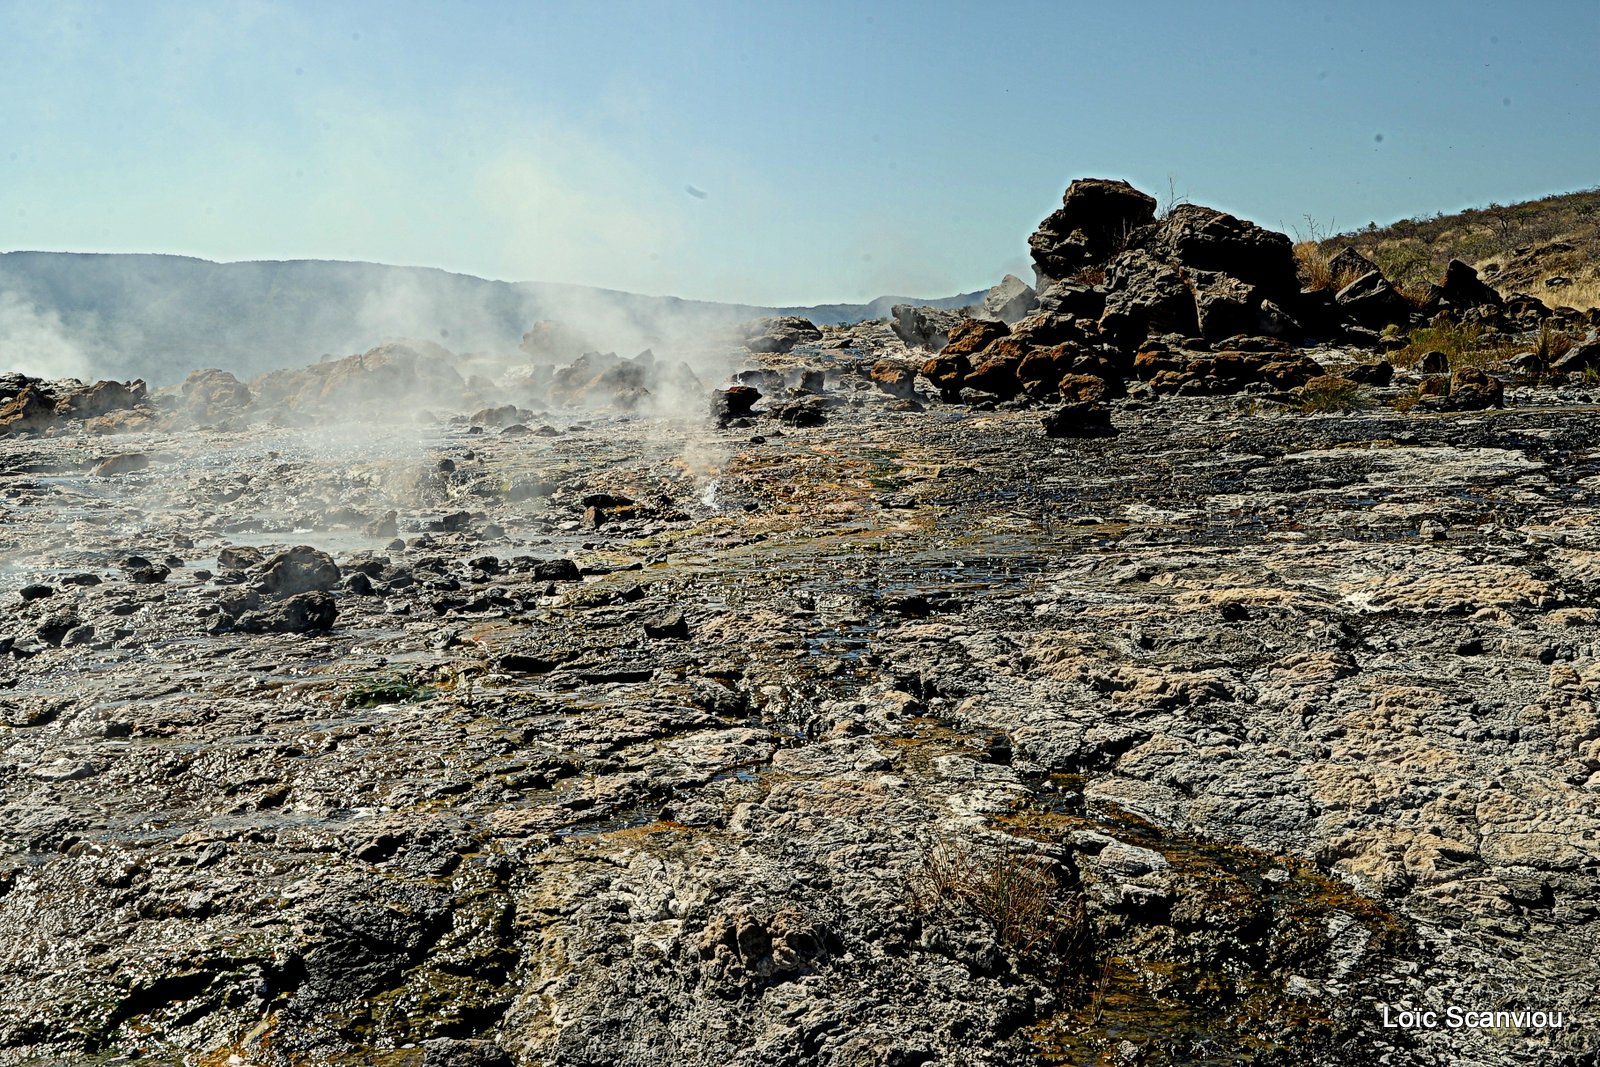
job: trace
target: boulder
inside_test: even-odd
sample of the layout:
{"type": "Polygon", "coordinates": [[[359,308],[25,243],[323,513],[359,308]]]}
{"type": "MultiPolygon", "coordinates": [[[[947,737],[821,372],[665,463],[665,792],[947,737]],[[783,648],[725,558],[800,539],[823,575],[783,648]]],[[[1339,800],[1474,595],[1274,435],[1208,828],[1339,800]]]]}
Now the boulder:
{"type": "Polygon", "coordinates": [[[1379,271],[1369,271],[1338,291],[1335,296],[1335,302],[1343,313],[1359,325],[1371,329],[1380,330],[1392,324],[1404,323],[1409,319],[1412,309],[1410,304],[1379,271]]]}
{"type": "Polygon", "coordinates": [[[1230,275],[1217,272],[1194,270],[1190,274],[1200,335],[1209,341],[1219,341],[1238,334],[1253,332],[1259,322],[1262,301],[1256,288],[1230,275]]]}
{"type": "Polygon", "coordinates": [[[1011,331],[1004,322],[979,319],[964,319],[950,328],[946,345],[939,351],[942,356],[975,355],[981,352],[993,342],[1009,335],[1011,331]]]}
{"type": "Polygon", "coordinates": [[[755,403],[762,397],[762,393],[756,388],[746,385],[736,385],[713,392],[711,398],[711,415],[718,423],[724,425],[731,420],[749,415],[755,403]]]}
{"type": "Polygon", "coordinates": [[[1137,241],[1138,232],[1153,222],[1157,204],[1154,198],[1119,180],[1089,178],[1071,181],[1063,196],[1062,206],[1044,219],[1029,240],[1039,290],[1055,280],[1066,279],[1074,273],[1102,263],[1137,241]]]}
{"type": "Polygon", "coordinates": [[[1359,364],[1344,371],[1343,376],[1360,385],[1381,386],[1389,385],[1393,381],[1394,370],[1393,365],[1385,359],[1372,364],[1359,364]]]}
{"type": "Polygon", "coordinates": [[[991,320],[1011,324],[1026,316],[1038,303],[1035,290],[1017,277],[1007,274],[1002,281],[987,292],[982,301],[983,317],[991,320]]]}
{"type": "Polygon", "coordinates": [[[1583,372],[1591,368],[1600,367],[1600,341],[1588,341],[1575,345],[1551,365],[1551,371],[1560,374],[1583,372]]]}
{"type": "Polygon", "coordinates": [[[758,319],[742,324],[738,329],[741,344],[752,353],[786,354],[798,345],[816,343],[822,339],[822,331],[810,320],[797,316],[778,316],[758,319]]]}
{"type": "Polygon", "coordinates": [[[574,328],[558,320],[539,320],[523,334],[519,347],[522,351],[533,359],[545,362],[568,362],[598,347],[590,338],[574,328]]]}
{"type": "Polygon", "coordinates": [[[962,311],[902,304],[892,306],[890,326],[895,335],[909,346],[937,351],[943,348],[952,329],[968,317],[962,311]]]}
{"type": "Polygon", "coordinates": [[[281,403],[292,410],[309,413],[338,412],[366,409],[369,414],[391,417],[400,409],[426,404],[454,403],[465,395],[466,382],[451,364],[454,358],[448,350],[430,341],[389,341],[362,354],[315,364],[304,368],[271,372],[250,383],[258,405],[281,403]]]}
{"type": "Polygon", "coordinates": [[[1078,350],[1073,344],[1063,344],[1057,346],[1033,348],[1024,355],[1016,369],[1016,377],[1022,389],[1033,396],[1045,396],[1056,392],[1062,379],[1071,372],[1078,350]]]}
{"type": "Polygon", "coordinates": [[[1496,378],[1477,368],[1460,368],[1452,374],[1449,394],[1450,406],[1458,410],[1477,410],[1503,407],[1503,384],[1496,378]]]}
{"type": "Polygon", "coordinates": [[[144,381],[122,382],[103,380],[66,394],[58,401],[56,407],[57,413],[63,416],[78,419],[88,419],[115,411],[124,411],[143,404],[146,398],[146,389],[144,381]]]}
{"type": "Polygon", "coordinates": [[[1438,297],[1443,304],[1456,309],[1486,305],[1496,308],[1503,307],[1504,301],[1494,288],[1481,280],[1476,269],[1457,259],[1450,259],[1444,277],[1438,286],[1438,297]]]}
{"type": "Polygon", "coordinates": [[[1099,322],[1103,331],[1122,347],[1133,347],[1150,335],[1172,333],[1190,337],[1199,330],[1194,297],[1177,269],[1148,252],[1134,251],[1121,254],[1112,261],[1108,270],[1106,308],[1099,322]]]}
{"type": "Polygon", "coordinates": [[[1106,296],[1104,288],[1068,281],[1056,281],[1038,294],[1038,311],[1063,317],[1067,320],[1078,319],[1098,320],[1104,312],[1106,296]]]}
{"type": "Polygon", "coordinates": [[[281,597],[287,597],[310,591],[325,591],[337,589],[340,579],[340,569],[327,553],[309,546],[297,546],[268,558],[260,567],[258,587],[262,592],[281,597]]]}
{"type": "Polygon", "coordinates": [[[1091,402],[1068,402],[1050,412],[1042,418],[1045,436],[1052,438],[1087,438],[1113,436],[1119,433],[1111,422],[1109,409],[1102,404],[1091,402]]]}
{"type": "Polygon", "coordinates": [[[963,387],[991,394],[1002,399],[1009,399],[1018,395],[1022,388],[1018,375],[1020,365],[1031,347],[1014,337],[1008,337],[992,343],[973,362],[973,368],[962,381],[963,387]]]}
{"type": "Polygon", "coordinates": [[[909,366],[896,360],[880,359],[873,364],[870,373],[871,379],[880,390],[892,396],[903,399],[913,398],[915,394],[915,371],[909,366]]]}
{"type": "Polygon", "coordinates": [[[1379,266],[1351,246],[1347,246],[1328,261],[1329,272],[1336,288],[1342,288],[1342,285],[1371,272],[1381,272],[1379,266]]]}
{"type": "Polygon", "coordinates": [[[924,362],[920,373],[935,386],[941,399],[952,402],[959,400],[964,379],[972,370],[971,362],[967,355],[960,353],[953,355],[943,352],[924,362]]]}
{"type": "Polygon", "coordinates": [[[54,424],[57,418],[55,400],[37,384],[29,384],[10,400],[0,407],[0,435],[41,432],[54,424]]]}
{"type": "Polygon", "coordinates": [[[1289,236],[1234,217],[1224,212],[1194,204],[1181,204],[1174,208],[1159,225],[1152,247],[1155,252],[1188,271],[1220,272],[1258,289],[1263,297],[1283,301],[1292,300],[1299,288],[1298,268],[1289,236]]]}
{"type": "Polygon", "coordinates": [[[233,624],[236,629],[247,632],[268,633],[302,633],[326,630],[331,628],[337,616],[337,606],[332,596],[323,591],[310,591],[295,594],[262,609],[241,615],[233,624]]]}
{"type": "Polygon", "coordinates": [[[184,411],[196,418],[212,418],[234,413],[252,403],[253,395],[248,387],[228,371],[212,368],[193,371],[181,385],[184,411]]]}

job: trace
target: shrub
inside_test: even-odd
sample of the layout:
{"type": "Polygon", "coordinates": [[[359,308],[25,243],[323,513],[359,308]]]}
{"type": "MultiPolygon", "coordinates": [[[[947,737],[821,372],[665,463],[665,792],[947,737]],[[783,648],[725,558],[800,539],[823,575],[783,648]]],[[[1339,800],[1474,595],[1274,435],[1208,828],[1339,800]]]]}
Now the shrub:
{"type": "Polygon", "coordinates": [[[344,708],[363,708],[384,705],[417,702],[428,699],[431,694],[430,690],[404,677],[392,676],[354,685],[342,701],[344,708]]]}
{"type": "Polygon", "coordinates": [[[924,853],[919,890],[928,911],[943,906],[977,916],[992,928],[998,941],[1028,962],[1072,969],[1087,961],[1089,922],[1081,894],[1065,885],[1051,863],[1036,855],[997,850],[981,852],[964,843],[944,842],[934,845],[924,853]]]}
{"type": "Polygon", "coordinates": [[[1360,385],[1351,380],[1331,375],[1324,375],[1308,381],[1299,391],[1302,411],[1307,414],[1343,412],[1352,410],[1360,405],[1360,385]]]}
{"type": "Polygon", "coordinates": [[[1452,369],[1481,366],[1505,360],[1516,353],[1515,346],[1507,339],[1488,333],[1478,324],[1459,324],[1446,320],[1411,331],[1408,344],[1390,356],[1391,363],[1399,367],[1414,366],[1426,352],[1437,350],[1446,353],[1452,369]]]}
{"type": "Polygon", "coordinates": [[[1297,262],[1299,277],[1304,287],[1319,290],[1323,290],[1336,288],[1336,282],[1330,264],[1330,256],[1315,240],[1305,240],[1294,244],[1293,251],[1297,262]]]}

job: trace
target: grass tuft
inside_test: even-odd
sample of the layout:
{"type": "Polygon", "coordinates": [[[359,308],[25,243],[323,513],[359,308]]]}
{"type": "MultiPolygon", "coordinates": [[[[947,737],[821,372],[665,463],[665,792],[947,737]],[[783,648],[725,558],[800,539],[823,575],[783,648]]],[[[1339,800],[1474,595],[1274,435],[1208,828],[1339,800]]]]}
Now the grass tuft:
{"type": "Polygon", "coordinates": [[[1037,856],[1001,851],[981,853],[965,843],[944,842],[925,851],[920,879],[923,904],[930,910],[941,905],[978,916],[993,929],[998,941],[1024,958],[1037,962],[1059,962],[1081,955],[1088,941],[1088,920],[1081,895],[1067,888],[1047,861],[1037,856]]]}
{"type": "Polygon", "coordinates": [[[342,701],[342,706],[348,709],[373,707],[384,705],[419,702],[430,698],[433,694],[429,689],[401,676],[392,676],[357,684],[351,688],[342,701]]]}

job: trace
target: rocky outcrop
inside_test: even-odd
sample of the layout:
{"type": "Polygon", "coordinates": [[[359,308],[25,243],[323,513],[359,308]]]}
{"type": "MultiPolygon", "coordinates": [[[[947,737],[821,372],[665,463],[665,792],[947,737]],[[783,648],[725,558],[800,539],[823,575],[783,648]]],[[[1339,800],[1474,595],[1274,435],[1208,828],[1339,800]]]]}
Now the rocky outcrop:
{"type": "Polygon", "coordinates": [[[153,413],[144,381],[122,382],[103,380],[86,385],[72,378],[50,382],[12,373],[0,382],[0,436],[44,433],[71,425],[85,426],[92,432],[115,432],[149,423],[153,413]]]}
{"type": "Polygon", "coordinates": [[[1139,191],[1125,181],[1089,178],[1071,181],[1063,196],[1062,207],[1046,217],[1029,240],[1039,289],[1105,263],[1115,254],[1141,243],[1144,228],[1153,222],[1157,205],[1154,198],[1139,191]]]}
{"type": "Polygon", "coordinates": [[[981,317],[1008,324],[1014,323],[1030,313],[1039,303],[1034,289],[1013,275],[1007,274],[1001,282],[988,291],[982,300],[981,317]]]}
{"type": "Polygon", "coordinates": [[[890,322],[892,332],[910,347],[939,351],[946,343],[951,330],[969,317],[963,312],[958,310],[901,304],[893,306],[890,322]]]}
{"type": "Polygon", "coordinates": [[[422,407],[457,402],[466,396],[467,384],[453,365],[453,355],[441,346],[427,341],[388,342],[361,354],[315,364],[304,368],[271,372],[255,380],[250,386],[259,407],[273,406],[308,415],[322,412],[385,409],[392,413],[410,413],[422,407]]]}
{"type": "Polygon", "coordinates": [[[810,320],[797,316],[778,316],[758,319],[742,324],[735,329],[740,343],[752,353],[787,353],[800,344],[814,344],[822,339],[822,331],[810,320]]]}
{"type": "Polygon", "coordinates": [[[217,369],[203,369],[192,372],[181,385],[180,392],[185,412],[192,418],[206,420],[238,414],[255,399],[249,388],[231,373],[217,369]]]}

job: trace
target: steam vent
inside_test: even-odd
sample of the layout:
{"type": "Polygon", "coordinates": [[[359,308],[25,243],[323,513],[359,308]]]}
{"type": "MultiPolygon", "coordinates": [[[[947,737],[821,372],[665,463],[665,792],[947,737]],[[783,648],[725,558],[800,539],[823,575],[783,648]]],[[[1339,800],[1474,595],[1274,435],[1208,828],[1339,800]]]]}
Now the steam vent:
{"type": "Polygon", "coordinates": [[[149,1064],[176,1067],[945,1067],[1360,1064],[1579,1067],[1600,1057],[1600,309],[1535,279],[1545,244],[1483,270],[1451,257],[1404,274],[1378,238],[1303,242],[1200,204],[1166,204],[1121,180],[1078,178],[1026,242],[1034,273],[947,301],[740,309],[354,263],[215,264],[173,257],[5,255],[7,286],[60,293],[149,344],[83,348],[55,377],[0,368],[0,1066],[149,1064]],[[399,316],[364,334],[346,307],[399,316]],[[159,278],[163,301],[140,298],[131,278],[159,278]]]}

